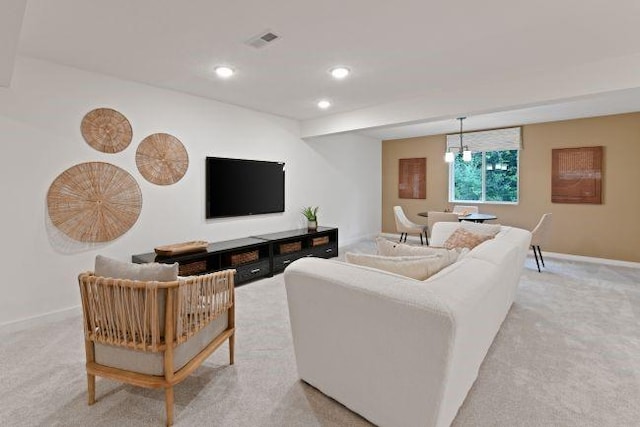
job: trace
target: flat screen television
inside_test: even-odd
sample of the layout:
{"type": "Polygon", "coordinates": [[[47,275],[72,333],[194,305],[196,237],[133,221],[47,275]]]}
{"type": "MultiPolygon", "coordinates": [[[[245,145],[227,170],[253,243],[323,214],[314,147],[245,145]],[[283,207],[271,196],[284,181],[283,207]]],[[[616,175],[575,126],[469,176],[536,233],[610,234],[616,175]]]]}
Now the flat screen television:
{"type": "Polygon", "coordinates": [[[277,162],[211,157],[206,157],[206,218],[216,218],[284,212],[285,208],[285,163],[277,162]]]}

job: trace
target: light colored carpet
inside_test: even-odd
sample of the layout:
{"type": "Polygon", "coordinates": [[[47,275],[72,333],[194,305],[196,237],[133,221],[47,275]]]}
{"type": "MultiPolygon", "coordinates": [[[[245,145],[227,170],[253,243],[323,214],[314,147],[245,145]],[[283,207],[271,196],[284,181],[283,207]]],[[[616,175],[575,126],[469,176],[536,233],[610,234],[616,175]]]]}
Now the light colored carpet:
{"type": "MultiPolygon", "coordinates": [[[[637,426],[640,419],[640,270],[547,259],[547,268],[539,275],[532,259],[528,259],[515,302],[481,368],[479,376],[454,422],[455,426],[637,426]]],[[[175,388],[175,426],[370,426],[367,421],[298,380],[290,335],[283,275],[237,287],[237,339],[236,364],[229,367],[227,345],[220,349],[193,375],[175,388]]],[[[0,346],[0,426],[161,426],[164,422],[164,393],[159,390],[147,390],[104,380],[97,381],[97,404],[87,407],[83,341],[80,316],[4,336],[0,346]]],[[[373,252],[373,243],[365,243],[352,248],[359,252],[373,252]]]]}

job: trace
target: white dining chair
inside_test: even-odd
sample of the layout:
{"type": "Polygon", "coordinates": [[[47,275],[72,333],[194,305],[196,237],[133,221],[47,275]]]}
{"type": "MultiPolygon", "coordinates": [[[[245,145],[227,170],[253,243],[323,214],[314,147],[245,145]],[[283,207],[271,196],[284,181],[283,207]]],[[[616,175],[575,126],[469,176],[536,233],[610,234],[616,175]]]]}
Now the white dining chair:
{"type": "Polygon", "coordinates": [[[458,222],[459,218],[457,213],[449,212],[429,211],[427,214],[427,226],[429,235],[431,235],[433,225],[438,222],[458,222]]]}
{"type": "Polygon", "coordinates": [[[545,213],[541,218],[537,225],[532,231],[531,247],[532,247],[537,266],[539,272],[541,272],[540,265],[540,261],[543,267],[545,267],[544,261],[541,250],[541,245],[545,245],[547,242],[551,231],[552,215],[551,213],[545,213]],[[540,260],[537,259],[539,255],[540,260]]]}
{"type": "Polygon", "coordinates": [[[401,206],[393,206],[394,214],[397,232],[401,233],[400,238],[400,242],[404,241],[405,243],[408,234],[418,234],[420,237],[421,244],[424,244],[422,236],[423,232],[425,237],[427,246],[428,245],[427,226],[415,223],[409,220],[403,210],[401,206]]]}

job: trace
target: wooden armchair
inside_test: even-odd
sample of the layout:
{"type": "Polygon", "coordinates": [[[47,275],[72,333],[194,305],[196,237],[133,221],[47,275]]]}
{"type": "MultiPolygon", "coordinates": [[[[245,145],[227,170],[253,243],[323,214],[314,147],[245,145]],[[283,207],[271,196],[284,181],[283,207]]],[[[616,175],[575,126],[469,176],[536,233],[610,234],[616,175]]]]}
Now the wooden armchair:
{"type": "Polygon", "coordinates": [[[95,403],[95,377],[99,376],[142,387],[165,389],[166,412],[166,426],[173,425],[174,386],[190,374],[225,341],[229,340],[230,364],[234,363],[234,335],[235,331],[234,282],[234,269],[167,282],[127,280],[101,277],[86,272],[78,276],[83,309],[88,387],[88,405],[95,403]]]}

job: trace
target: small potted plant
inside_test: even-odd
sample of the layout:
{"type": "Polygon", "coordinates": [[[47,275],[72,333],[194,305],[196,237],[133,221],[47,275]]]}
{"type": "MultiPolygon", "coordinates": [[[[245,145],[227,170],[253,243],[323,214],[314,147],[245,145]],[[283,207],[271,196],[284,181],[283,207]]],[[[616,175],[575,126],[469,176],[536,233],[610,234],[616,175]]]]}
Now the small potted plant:
{"type": "Polygon", "coordinates": [[[313,231],[317,230],[317,212],[319,208],[317,207],[306,207],[302,209],[302,214],[307,218],[308,222],[308,230],[313,231]]]}

